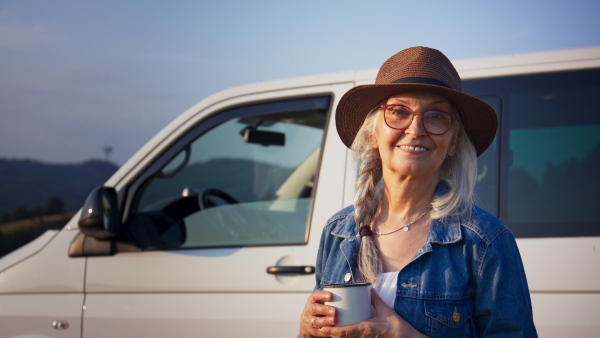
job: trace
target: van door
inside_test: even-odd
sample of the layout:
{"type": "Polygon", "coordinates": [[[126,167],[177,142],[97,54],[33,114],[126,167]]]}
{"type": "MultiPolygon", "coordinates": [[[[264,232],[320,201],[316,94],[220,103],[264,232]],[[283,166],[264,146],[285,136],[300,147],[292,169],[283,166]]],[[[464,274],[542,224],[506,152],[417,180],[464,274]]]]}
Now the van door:
{"type": "MultiPolygon", "coordinates": [[[[295,336],[298,331],[298,320],[307,297],[314,287],[314,267],[321,228],[327,218],[341,207],[346,151],[341,142],[328,140],[338,135],[325,131],[334,127],[329,118],[333,103],[331,87],[328,92],[287,98],[280,93],[273,93],[274,99],[239,104],[206,114],[210,116],[186,131],[147,168],[127,184],[124,220],[127,237],[119,239],[118,248],[142,246],[144,251],[118,253],[112,257],[88,257],[83,337],[129,336],[140,337],[190,336],[235,337],[259,335],[265,337],[295,336]]],[[[349,85],[343,85],[339,91],[346,91],[349,85]]]]}

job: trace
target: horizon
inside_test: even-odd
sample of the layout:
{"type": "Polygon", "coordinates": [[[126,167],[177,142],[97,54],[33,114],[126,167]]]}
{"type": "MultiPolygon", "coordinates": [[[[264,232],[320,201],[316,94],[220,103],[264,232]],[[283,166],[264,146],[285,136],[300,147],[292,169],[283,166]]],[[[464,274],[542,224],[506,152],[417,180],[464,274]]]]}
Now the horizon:
{"type": "Polygon", "coordinates": [[[36,163],[44,165],[55,166],[60,166],[81,165],[86,163],[95,162],[107,163],[116,166],[118,169],[122,165],[115,162],[111,160],[107,160],[99,158],[93,158],[81,160],[74,162],[50,162],[42,160],[31,158],[9,158],[0,156],[0,161],[15,162],[27,162],[36,163]]]}

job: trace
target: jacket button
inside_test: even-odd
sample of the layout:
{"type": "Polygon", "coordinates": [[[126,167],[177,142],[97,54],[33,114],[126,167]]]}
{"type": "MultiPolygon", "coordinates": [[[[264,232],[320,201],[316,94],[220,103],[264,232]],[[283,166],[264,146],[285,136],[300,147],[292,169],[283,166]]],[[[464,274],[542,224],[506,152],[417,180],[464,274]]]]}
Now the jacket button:
{"type": "Polygon", "coordinates": [[[458,312],[456,306],[452,317],[452,318],[455,323],[456,323],[460,322],[461,318],[460,314],[458,312]]]}
{"type": "Polygon", "coordinates": [[[344,281],[347,282],[349,282],[350,281],[352,277],[351,273],[347,273],[344,277],[344,281]]]}

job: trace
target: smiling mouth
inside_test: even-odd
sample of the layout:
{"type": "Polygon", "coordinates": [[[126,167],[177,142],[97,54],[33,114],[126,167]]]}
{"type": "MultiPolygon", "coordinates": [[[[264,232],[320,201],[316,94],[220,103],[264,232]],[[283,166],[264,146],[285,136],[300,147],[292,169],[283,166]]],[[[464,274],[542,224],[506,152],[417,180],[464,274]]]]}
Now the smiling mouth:
{"type": "Polygon", "coordinates": [[[399,147],[402,149],[412,151],[417,151],[421,152],[423,151],[427,151],[428,149],[423,147],[417,146],[408,146],[404,145],[399,147]]]}

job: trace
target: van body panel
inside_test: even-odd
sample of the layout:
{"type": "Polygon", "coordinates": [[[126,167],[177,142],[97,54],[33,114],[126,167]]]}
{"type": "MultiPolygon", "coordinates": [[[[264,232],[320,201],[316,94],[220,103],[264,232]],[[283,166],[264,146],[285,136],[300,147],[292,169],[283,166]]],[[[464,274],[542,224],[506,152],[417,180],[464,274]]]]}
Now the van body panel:
{"type": "Polygon", "coordinates": [[[48,231],[33,242],[3,258],[0,262],[11,261],[11,264],[0,272],[0,337],[81,337],[81,329],[82,307],[84,303],[84,292],[85,258],[75,259],[69,258],[66,251],[72,239],[77,235],[77,231],[67,230],[67,225],[62,231],[48,231]],[[68,329],[58,331],[53,327],[53,323],[58,321],[68,324],[68,329]]]}
{"type": "Polygon", "coordinates": [[[598,332],[600,332],[600,324],[597,319],[597,316],[600,311],[600,295],[596,293],[555,293],[539,294],[532,291],[531,296],[533,307],[533,315],[539,337],[564,337],[593,338],[598,337],[598,332]]]}
{"type": "Polygon", "coordinates": [[[96,294],[88,295],[88,299],[93,305],[87,305],[83,336],[91,338],[120,337],[239,337],[258,335],[268,337],[296,337],[299,329],[298,319],[307,297],[306,293],[284,294],[275,292],[262,294],[240,293],[185,293],[148,295],[144,294],[108,295],[96,294]],[[111,308],[123,309],[115,314],[111,308]]]}
{"type": "Polygon", "coordinates": [[[203,293],[214,292],[290,292],[303,291],[314,288],[314,275],[295,276],[281,279],[266,272],[268,266],[277,266],[278,261],[285,258],[289,262],[308,262],[304,265],[314,265],[304,247],[260,247],[159,251],[152,251],[136,253],[124,253],[114,256],[89,258],[86,285],[86,293],[142,293],[199,292],[203,293]]]}
{"type": "Polygon", "coordinates": [[[37,338],[54,337],[61,337],[72,338],[81,337],[81,317],[84,294],[80,292],[78,293],[39,293],[4,295],[0,295],[0,325],[2,337],[33,337],[37,338]],[[58,330],[53,327],[53,323],[58,321],[69,324],[67,328],[63,330],[58,330]]]}
{"type": "Polygon", "coordinates": [[[38,293],[83,293],[85,266],[85,259],[70,259],[65,250],[76,235],[77,231],[62,230],[55,234],[50,232],[40,239],[44,241],[49,235],[53,237],[41,249],[37,250],[26,258],[4,270],[0,274],[0,299],[6,294],[19,294],[24,295],[38,293]]]}
{"type": "Polygon", "coordinates": [[[23,246],[1,258],[0,259],[0,272],[2,272],[24,260],[25,260],[32,255],[43,249],[45,245],[49,243],[57,234],[59,230],[49,230],[44,233],[39,237],[35,239],[26,245],[23,246]]]}
{"type": "Polygon", "coordinates": [[[526,270],[530,291],[538,293],[567,292],[600,292],[600,269],[598,263],[600,259],[600,238],[595,237],[565,238],[536,238],[518,239],[517,241],[526,270]]]}

